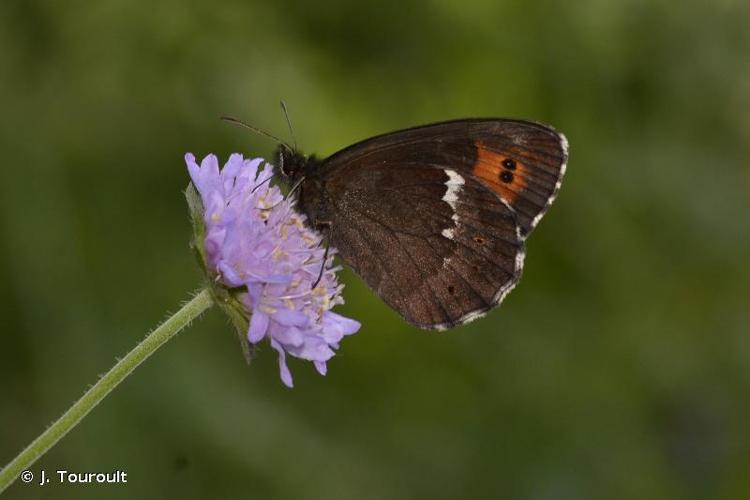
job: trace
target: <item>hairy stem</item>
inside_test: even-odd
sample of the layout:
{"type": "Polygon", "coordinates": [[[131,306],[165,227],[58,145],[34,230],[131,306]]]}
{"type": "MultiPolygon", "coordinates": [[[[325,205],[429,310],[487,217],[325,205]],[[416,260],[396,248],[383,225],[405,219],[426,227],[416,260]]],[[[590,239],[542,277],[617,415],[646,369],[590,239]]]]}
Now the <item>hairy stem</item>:
{"type": "Polygon", "coordinates": [[[192,321],[213,305],[213,300],[209,291],[204,289],[198,293],[179,310],[149,334],[103,376],[57,420],[0,471],[0,492],[4,491],[18,476],[52,447],[76,425],[141,363],[192,321]]]}

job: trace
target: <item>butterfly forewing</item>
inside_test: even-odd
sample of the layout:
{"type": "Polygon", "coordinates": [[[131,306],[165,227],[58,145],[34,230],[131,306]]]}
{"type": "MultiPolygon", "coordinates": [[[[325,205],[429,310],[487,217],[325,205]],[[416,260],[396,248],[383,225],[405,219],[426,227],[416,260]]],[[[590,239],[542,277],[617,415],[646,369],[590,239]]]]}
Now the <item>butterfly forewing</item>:
{"type": "Polygon", "coordinates": [[[339,170],[349,172],[355,169],[378,170],[397,164],[410,163],[417,166],[439,168],[453,168],[464,176],[475,177],[507,202],[516,213],[522,237],[526,237],[538,223],[555,198],[563,177],[567,160],[567,142],[564,136],[546,125],[520,120],[498,119],[472,119],[445,122],[394,132],[371,138],[344,149],[328,158],[324,164],[331,179],[336,179],[339,170]]]}

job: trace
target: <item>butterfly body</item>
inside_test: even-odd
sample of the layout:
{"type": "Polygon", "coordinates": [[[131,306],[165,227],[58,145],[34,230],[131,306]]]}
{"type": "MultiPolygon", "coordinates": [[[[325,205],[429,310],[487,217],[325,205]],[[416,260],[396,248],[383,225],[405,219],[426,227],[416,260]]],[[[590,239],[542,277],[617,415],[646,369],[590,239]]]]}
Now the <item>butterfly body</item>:
{"type": "Polygon", "coordinates": [[[442,330],[472,320],[499,304],[520,279],[525,253],[525,240],[554,200],[559,189],[567,159],[566,138],[548,126],[520,120],[498,119],[470,119],[437,123],[389,133],[358,142],[322,160],[280,147],[280,172],[291,185],[299,183],[298,201],[311,226],[323,233],[342,258],[389,305],[411,323],[421,328],[442,330]]]}

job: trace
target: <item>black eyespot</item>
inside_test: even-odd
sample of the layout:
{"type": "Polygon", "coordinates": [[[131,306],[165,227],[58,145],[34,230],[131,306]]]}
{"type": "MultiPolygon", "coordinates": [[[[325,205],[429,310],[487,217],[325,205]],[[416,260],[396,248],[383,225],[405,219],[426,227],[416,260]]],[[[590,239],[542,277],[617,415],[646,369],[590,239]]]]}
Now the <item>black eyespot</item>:
{"type": "Polygon", "coordinates": [[[506,158],[502,163],[503,167],[509,170],[515,170],[516,168],[516,161],[510,158],[506,158]]]}
{"type": "Polygon", "coordinates": [[[503,171],[500,175],[500,180],[505,183],[509,183],[512,182],[514,177],[512,173],[508,171],[503,171]]]}
{"type": "Polygon", "coordinates": [[[453,295],[455,291],[455,287],[450,285],[447,288],[448,292],[452,295],[453,295]]]}

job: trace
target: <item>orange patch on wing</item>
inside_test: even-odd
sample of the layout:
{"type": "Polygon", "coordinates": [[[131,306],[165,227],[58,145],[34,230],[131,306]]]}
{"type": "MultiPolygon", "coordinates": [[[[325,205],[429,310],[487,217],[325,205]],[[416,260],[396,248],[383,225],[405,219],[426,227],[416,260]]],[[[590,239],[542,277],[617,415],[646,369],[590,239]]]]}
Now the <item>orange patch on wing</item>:
{"type": "Polygon", "coordinates": [[[472,170],[473,175],[480,178],[487,186],[504,199],[507,203],[513,204],[519,194],[527,185],[525,178],[526,168],[524,164],[517,160],[506,155],[489,150],[482,143],[476,143],[477,153],[477,159],[472,170]],[[503,162],[507,159],[512,160],[515,165],[515,169],[508,169],[503,166],[503,162]],[[501,181],[501,176],[505,172],[513,176],[508,182],[501,181]]]}

